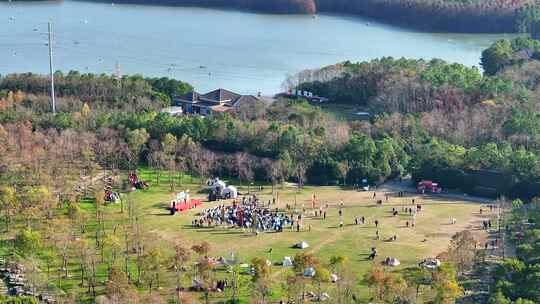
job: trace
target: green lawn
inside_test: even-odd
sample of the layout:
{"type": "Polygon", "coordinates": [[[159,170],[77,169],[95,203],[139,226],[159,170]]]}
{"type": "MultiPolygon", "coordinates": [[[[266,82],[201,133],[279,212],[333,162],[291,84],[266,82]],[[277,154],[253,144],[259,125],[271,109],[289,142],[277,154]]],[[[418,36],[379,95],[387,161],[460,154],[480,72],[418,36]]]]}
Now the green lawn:
{"type": "MultiPolygon", "coordinates": [[[[156,185],[156,174],[144,169],[139,174],[151,184],[148,190],[138,190],[129,194],[124,194],[124,213],[121,213],[121,204],[105,206],[105,223],[107,231],[112,231],[121,221],[125,221],[127,211],[126,200],[132,200],[139,220],[145,231],[152,233],[154,242],[161,244],[166,255],[173,254],[172,242],[181,242],[187,247],[202,241],[208,241],[212,247],[210,254],[215,257],[226,256],[233,252],[248,264],[252,257],[265,257],[274,263],[282,261],[285,256],[293,257],[302,250],[290,248],[294,244],[304,239],[310,246],[307,250],[326,262],[334,255],[342,255],[348,258],[360,284],[362,276],[374,263],[379,263],[386,257],[396,257],[403,263],[393,270],[403,269],[417,264],[421,259],[433,256],[445,250],[453,233],[466,229],[477,229],[482,218],[479,214],[480,205],[469,202],[452,201],[428,196],[410,196],[399,198],[390,193],[378,192],[375,200],[372,192],[361,192],[334,187],[319,187],[307,186],[299,190],[292,186],[277,187],[275,191],[279,197],[278,207],[283,211],[287,203],[301,213],[306,208],[303,232],[287,229],[281,233],[268,232],[255,236],[251,232],[236,228],[217,227],[193,228],[191,223],[201,209],[225,203],[230,205],[231,201],[206,202],[200,207],[171,217],[167,209],[172,193],[168,175],[160,176],[160,185],[156,185]],[[412,219],[402,211],[403,206],[410,207],[413,198],[424,207],[417,217],[415,228],[405,228],[405,222],[412,219]],[[311,199],[314,192],[319,206],[328,204],[327,219],[312,216],[311,199]],[[380,255],[375,262],[366,259],[371,247],[377,247],[380,255]],[[344,227],[339,227],[338,206],[343,199],[344,227]],[[354,225],[354,216],[366,216],[366,225],[354,225]],[[378,220],[381,240],[376,240],[374,220],[378,220]],[[395,234],[399,239],[394,242],[384,241],[395,234]],[[392,207],[401,212],[395,218],[391,213],[392,207]],[[457,218],[456,225],[450,225],[450,218],[457,218]],[[374,203],[379,199],[384,201],[382,207],[374,203]],[[386,193],[390,201],[385,200],[386,193]]],[[[79,286],[80,276],[76,255],[73,251],[69,269],[72,276],[68,280],[60,279],[58,267],[54,267],[49,282],[69,293],[70,289],[77,288],[84,294],[85,288],[79,286]]],[[[281,284],[291,270],[277,265],[272,267],[272,277],[275,282],[273,298],[279,300],[284,294],[281,284]]],[[[181,187],[176,174],[175,191],[190,189],[192,197],[206,199],[205,195],[198,193],[201,188],[199,181],[184,176],[181,187]]],[[[95,208],[92,199],[81,202],[81,209],[88,214],[89,222],[85,236],[92,242],[96,227],[94,218],[95,208]]],[[[174,287],[174,273],[168,270],[164,275],[161,293],[171,295],[174,287]]],[[[265,186],[262,192],[255,192],[264,202],[273,198],[271,186],[265,186]]],[[[249,286],[246,282],[241,288],[241,296],[247,304],[249,297],[249,286]]],[[[107,269],[104,264],[99,270],[98,280],[103,283],[107,276],[107,269]]],[[[228,294],[212,294],[213,302],[226,299],[228,294]]],[[[362,297],[366,299],[370,296],[366,287],[362,285],[362,297]]],[[[130,263],[130,272],[135,275],[135,256],[130,263]]],[[[230,275],[221,270],[216,276],[223,277],[230,275]]],[[[246,186],[239,186],[240,191],[244,194],[248,190],[246,186]]],[[[81,300],[92,302],[91,297],[85,296],[81,300]]],[[[249,281],[249,277],[244,275],[242,282],[249,281]]],[[[7,244],[0,248],[5,253],[7,244]]],[[[231,180],[236,186],[240,183],[231,180]]],[[[332,289],[331,284],[325,287],[332,289]]],[[[99,292],[103,290],[102,283],[99,292]]]]}
{"type": "MultiPolygon", "coordinates": [[[[200,209],[215,206],[224,202],[204,203],[203,207],[169,217],[166,207],[171,196],[169,184],[163,183],[158,187],[149,172],[145,172],[144,177],[154,182],[150,190],[134,192],[133,198],[141,212],[146,227],[165,241],[182,241],[189,245],[205,240],[212,244],[212,256],[229,256],[230,252],[234,252],[247,262],[252,258],[264,256],[274,263],[282,261],[285,256],[293,257],[301,251],[290,247],[303,239],[312,246],[306,250],[313,253],[323,261],[328,261],[332,255],[343,255],[348,257],[359,277],[371,267],[373,262],[366,259],[371,247],[378,247],[380,258],[376,263],[388,256],[398,258],[402,263],[398,269],[416,265],[421,259],[435,255],[445,250],[448,245],[450,237],[456,232],[476,226],[480,220],[479,205],[469,202],[449,201],[435,197],[408,196],[401,199],[389,193],[389,201],[380,206],[374,202],[379,199],[385,200],[385,193],[377,192],[377,198],[373,200],[373,192],[361,192],[334,187],[305,187],[299,191],[294,187],[276,188],[279,198],[279,208],[283,210],[286,204],[294,206],[296,199],[296,208],[301,213],[305,207],[307,216],[303,231],[286,230],[282,233],[264,233],[254,236],[251,232],[236,228],[217,227],[209,228],[192,228],[191,223],[200,209]],[[406,228],[405,222],[412,219],[402,212],[394,218],[391,213],[393,207],[401,212],[403,206],[412,207],[411,202],[413,198],[423,206],[422,212],[417,216],[415,228],[406,228]],[[320,205],[330,204],[326,220],[312,216],[311,198],[314,192],[320,205]],[[345,227],[339,228],[338,206],[341,199],[344,204],[343,210],[345,227]],[[366,216],[366,225],[354,225],[354,216],[366,216]],[[376,240],[374,220],[378,220],[381,240],[376,240]],[[395,234],[399,239],[395,242],[384,241],[395,234]],[[456,225],[450,225],[451,218],[457,218],[456,225]]],[[[273,276],[277,282],[285,278],[289,271],[285,268],[273,265],[273,276]]],[[[178,188],[191,190],[192,197],[205,199],[205,195],[196,193],[201,187],[197,184],[190,184],[178,188]]],[[[254,192],[266,202],[273,197],[271,187],[266,186],[262,192],[254,192]]],[[[247,187],[240,187],[241,192],[247,192],[247,187]]]]}

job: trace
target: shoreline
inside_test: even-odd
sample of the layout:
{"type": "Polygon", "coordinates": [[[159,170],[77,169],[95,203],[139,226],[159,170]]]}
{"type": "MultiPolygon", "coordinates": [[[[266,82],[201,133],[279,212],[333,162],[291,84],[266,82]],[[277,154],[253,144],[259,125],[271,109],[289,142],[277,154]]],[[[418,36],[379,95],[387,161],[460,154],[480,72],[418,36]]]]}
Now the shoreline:
{"type": "MultiPolygon", "coordinates": [[[[202,1],[196,0],[159,0],[150,2],[146,0],[117,0],[113,4],[130,4],[154,6],[196,7],[226,9],[266,14],[281,14],[285,15],[292,14],[314,15],[318,13],[342,16],[355,16],[372,19],[379,22],[410,29],[442,33],[494,34],[499,33],[517,33],[517,21],[518,17],[517,10],[529,1],[524,0],[511,7],[493,8],[481,10],[478,6],[448,7],[440,7],[435,5],[419,3],[413,0],[397,3],[378,0],[365,0],[360,2],[349,0],[276,0],[270,4],[263,0],[206,0],[202,1]]],[[[108,3],[111,1],[101,0],[77,0],[85,2],[108,3]]]]}

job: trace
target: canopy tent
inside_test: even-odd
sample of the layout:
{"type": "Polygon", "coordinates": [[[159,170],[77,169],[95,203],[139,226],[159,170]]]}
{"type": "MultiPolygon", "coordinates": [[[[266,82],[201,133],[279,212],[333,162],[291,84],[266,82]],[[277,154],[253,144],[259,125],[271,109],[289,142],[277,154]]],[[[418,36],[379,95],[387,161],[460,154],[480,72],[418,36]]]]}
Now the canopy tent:
{"type": "Polygon", "coordinates": [[[310,245],[306,242],[304,241],[300,241],[302,242],[296,244],[295,246],[294,244],[294,248],[303,249],[310,247],[308,246],[310,245]]]}
{"type": "Polygon", "coordinates": [[[440,267],[441,263],[440,260],[439,260],[435,258],[427,258],[420,263],[420,266],[430,269],[435,269],[439,267],[440,267]]]}
{"type": "Polygon", "coordinates": [[[303,275],[306,277],[314,277],[316,273],[315,269],[313,267],[309,267],[304,270],[303,275]]]}
{"type": "Polygon", "coordinates": [[[394,266],[392,267],[398,266],[400,265],[400,261],[398,259],[394,258],[387,257],[384,262],[385,265],[390,266],[394,266]]]}
{"type": "Polygon", "coordinates": [[[282,266],[287,267],[292,267],[293,265],[293,263],[291,257],[286,256],[286,258],[285,256],[282,262],[282,266]]]}
{"type": "Polygon", "coordinates": [[[175,210],[181,212],[181,211],[185,211],[196,207],[203,204],[201,200],[193,199],[191,199],[189,194],[189,190],[188,190],[177,193],[174,197],[174,198],[171,202],[170,208],[172,209],[174,205],[175,210]]]}
{"type": "Polygon", "coordinates": [[[231,186],[227,186],[223,191],[223,195],[225,198],[234,199],[238,197],[238,192],[236,187],[229,185],[231,186]]]}

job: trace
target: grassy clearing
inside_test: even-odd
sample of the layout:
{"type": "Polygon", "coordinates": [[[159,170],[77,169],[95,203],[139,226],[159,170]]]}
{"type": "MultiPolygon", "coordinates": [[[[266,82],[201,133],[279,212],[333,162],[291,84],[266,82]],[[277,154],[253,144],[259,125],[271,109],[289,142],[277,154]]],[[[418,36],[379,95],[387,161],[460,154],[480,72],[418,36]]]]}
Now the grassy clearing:
{"type": "MultiPolygon", "coordinates": [[[[217,256],[228,256],[230,252],[238,253],[246,262],[255,257],[265,257],[273,262],[279,262],[286,256],[293,256],[301,251],[290,247],[303,239],[312,246],[307,250],[327,262],[332,255],[346,255],[360,278],[374,263],[366,259],[372,247],[378,247],[381,259],[388,256],[397,257],[402,263],[398,270],[415,265],[423,258],[433,256],[445,250],[452,235],[456,232],[466,229],[478,229],[478,224],[481,220],[479,213],[479,204],[468,202],[444,200],[436,197],[409,195],[401,199],[390,193],[377,192],[377,197],[373,199],[373,192],[361,192],[334,187],[316,187],[308,186],[299,190],[294,187],[276,188],[279,195],[279,207],[282,211],[288,203],[300,211],[305,208],[308,215],[302,231],[286,230],[282,233],[262,233],[254,237],[251,232],[235,228],[216,227],[212,228],[192,228],[191,223],[201,208],[168,217],[166,208],[170,198],[169,185],[153,186],[150,190],[134,193],[133,198],[144,215],[143,220],[147,228],[157,233],[163,240],[172,241],[180,240],[190,245],[205,240],[212,244],[212,255],[217,256]],[[413,198],[424,207],[422,212],[418,214],[415,228],[406,228],[406,222],[411,220],[410,216],[401,211],[403,207],[415,207],[411,204],[413,198]],[[329,205],[326,220],[311,215],[311,195],[316,194],[318,204],[329,205]],[[343,200],[344,227],[339,227],[338,205],[343,200]],[[353,221],[356,216],[366,216],[366,224],[356,226],[353,221]],[[376,227],[373,220],[378,220],[381,240],[375,240],[376,227]],[[395,234],[399,239],[395,242],[384,241],[395,234]],[[394,218],[391,213],[393,207],[401,213],[394,218]],[[379,207],[375,202],[380,198],[385,202],[379,207]],[[457,218],[457,224],[450,225],[451,218],[457,218]]],[[[276,282],[284,280],[289,271],[279,266],[274,266],[273,273],[276,282]]],[[[254,192],[265,201],[272,199],[271,187],[265,187],[262,192],[254,192]]],[[[200,188],[198,184],[185,185],[182,189],[190,189],[194,198],[206,198],[201,194],[195,194],[200,188]]],[[[204,203],[203,208],[209,208],[224,202],[204,203]]],[[[247,187],[240,187],[241,192],[247,192],[247,187]]],[[[145,177],[150,179],[149,172],[144,172],[145,177]]]]}
{"type": "MultiPolygon", "coordinates": [[[[216,227],[193,228],[191,223],[201,209],[211,207],[232,201],[205,203],[201,207],[171,217],[166,209],[172,193],[168,174],[161,174],[160,185],[156,185],[156,174],[147,170],[141,170],[140,175],[152,185],[149,189],[122,195],[124,199],[124,213],[120,204],[104,207],[106,230],[111,231],[126,218],[127,209],[125,200],[132,200],[139,220],[145,231],[152,232],[156,242],[162,243],[165,255],[173,255],[173,242],[180,242],[189,247],[204,240],[212,244],[211,255],[217,257],[235,252],[243,261],[248,262],[254,257],[264,257],[275,263],[283,260],[285,256],[293,257],[302,250],[290,248],[294,244],[304,239],[312,246],[306,250],[314,254],[326,263],[333,255],[347,255],[359,280],[374,262],[367,259],[371,247],[377,247],[380,255],[376,263],[387,257],[397,257],[402,264],[394,270],[404,269],[417,264],[421,259],[435,255],[445,250],[453,234],[464,229],[477,229],[483,217],[479,213],[480,204],[460,201],[452,201],[436,197],[410,195],[400,198],[391,193],[377,192],[377,197],[373,199],[373,192],[361,192],[334,187],[319,187],[307,186],[301,189],[291,186],[276,188],[279,198],[277,208],[284,210],[287,203],[306,215],[302,232],[287,229],[281,233],[264,233],[254,236],[251,232],[236,228],[216,227]],[[401,210],[405,207],[416,207],[411,204],[412,198],[423,207],[416,219],[416,227],[407,229],[405,223],[412,218],[401,210]],[[311,207],[311,197],[315,192],[319,206],[328,204],[327,218],[314,217],[311,207]],[[338,207],[342,199],[343,205],[344,227],[339,227],[338,207]],[[355,225],[354,220],[356,216],[366,218],[366,224],[355,225]],[[376,240],[375,235],[377,229],[374,224],[375,219],[379,221],[380,240],[376,240]],[[399,239],[394,242],[384,241],[395,234],[399,239]],[[392,207],[400,211],[398,216],[391,216],[392,207]],[[457,218],[457,224],[450,225],[451,218],[457,218]],[[378,199],[384,200],[382,206],[375,204],[378,199]]],[[[62,279],[58,259],[47,280],[67,293],[76,290],[85,295],[86,288],[80,285],[80,276],[76,250],[72,252],[69,266],[70,278],[62,279]]],[[[83,235],[91,244],[96,230],[95,207],[92,200],[86,200],[81,203],[81,208],[88,216],[87,232],[83,235]]],[[[275,283],[273,298],[279,300],[284,293],[281,283],[292,270],[279,266],[272,266],[272,277],[275,283]]],[[[177,180],[174,191],[190,189],[193,198],[206,199],[205,194],[197,193],[201,188],[199,180],[184,176],[181,186],[177,180]]],[[[174,287],[174,273],[170,271],[164,272],[161,293],[172,296],[174,287]]],[[[250,291],[247,282],[250,277],[244,276],[240,294],[244,304],[248,302],[250,291]]],[[[265,186],[263,191],[254,191],[263,201],[272,200],[271,186],[265,186]]],[[[107,277],[107,267],[104,263],[98,270],[98,282],[104,283],[107,277]]],[[[216,302],[228,298],[226,294],[212,294],[212,300],[216,302]]],[[[131,274],[136,275],[135,256],[129,266],[131,274]]],[[[363,285],[361,297],[368,299],[370,293],[363,285]]],[[[85,296],[78,301],[93,302],[91,296],[85,296]]],[[[222,270],[216,275],[221,278],[229,275],[222,270]]],[[[0,247],[3,252],[9,251],[7,243],[0,247]]],[[[40,253],[42,270],[44,268],[44,255],[40,253]]],[[[239,186],[243,194],[248,190],[247,186],[239,186]]],[[[102,293],[104,284],[99,284],[98,293],[102,293]]],[[[184,286],[190,284],[186,279],[184,286]]]]}

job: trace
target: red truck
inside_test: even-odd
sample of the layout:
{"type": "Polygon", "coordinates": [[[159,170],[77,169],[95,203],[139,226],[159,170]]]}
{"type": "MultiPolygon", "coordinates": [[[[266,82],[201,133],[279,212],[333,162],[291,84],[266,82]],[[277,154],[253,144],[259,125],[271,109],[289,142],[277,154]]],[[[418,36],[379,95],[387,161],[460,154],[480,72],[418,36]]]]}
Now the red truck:
{"type": "Polygon", "coordinates": [[[442,188],[437,185],[439,184],[432,181],[427,180],[423,180],[419,182],[417,186],[417,192],[423,194],[427,192],[430,193],[440,193],[442,192],[442,188]]]}

